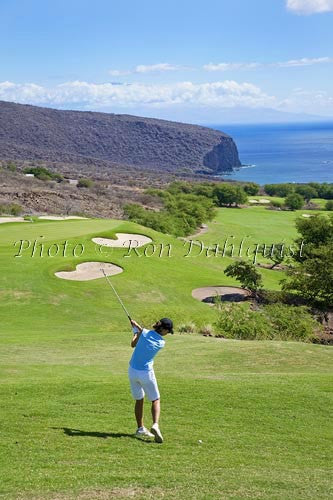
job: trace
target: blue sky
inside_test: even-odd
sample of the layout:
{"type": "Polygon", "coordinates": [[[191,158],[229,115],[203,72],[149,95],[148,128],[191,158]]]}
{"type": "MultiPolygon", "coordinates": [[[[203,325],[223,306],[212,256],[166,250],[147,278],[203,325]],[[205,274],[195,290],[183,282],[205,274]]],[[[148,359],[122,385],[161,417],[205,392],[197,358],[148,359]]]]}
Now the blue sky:
{"type": "Polygon", "coordinates": [[[187,121],[210,123],[258,121],[303,118],[305,114],[321,116],[326,119],[333,118],[333,0],[170,0],[163,2],[148,0],[94,0],[58,0],[54,2],[35,0],[0,0],[0,99],[66,109],[76,109],[135,114],[187,121]]]}

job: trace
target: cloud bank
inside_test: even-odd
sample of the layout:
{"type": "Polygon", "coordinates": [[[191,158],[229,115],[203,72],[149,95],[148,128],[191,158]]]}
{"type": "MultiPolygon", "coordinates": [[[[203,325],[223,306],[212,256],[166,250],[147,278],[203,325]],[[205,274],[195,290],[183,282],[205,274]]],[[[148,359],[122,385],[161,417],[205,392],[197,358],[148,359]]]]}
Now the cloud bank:
{"type": "Polygon", "coordinates": [[[333,0],[287,0],[287,8],[292,11],[298,14],[311,14],[328,12],[333,11],[333,0]]]}
{"type": "Polygon", "coordinates": [[[0,99],[14,102],[63,107],[75,105],[91,109],[103,109],[115,107],[129,108],[140,105],[149,106],[153,108],[181,105],[201,107],[232,107],[236,106],[257,107],[273,106],[276,97],[265,94],[259,87],[247,82],[239,83],[232,80],[226,80],[210,83],[197,84],[190,82],[182,82],[171,84],[156,85],[135,83],[131,84],[116,85],[112,83],[97,84],[78,81],[63,83],[51,88],[40,86],[33,83],[17,84],[8,81],[0,83],[0,99]]]}

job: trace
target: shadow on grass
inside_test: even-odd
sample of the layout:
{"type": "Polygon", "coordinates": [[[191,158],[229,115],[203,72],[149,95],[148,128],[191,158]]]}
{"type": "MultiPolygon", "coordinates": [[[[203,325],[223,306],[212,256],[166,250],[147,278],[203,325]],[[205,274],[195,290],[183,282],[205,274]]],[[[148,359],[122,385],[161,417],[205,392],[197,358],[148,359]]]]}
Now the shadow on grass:
{"type": "Polygon", "coordinates": [[[137,440],[146,443],[150,443],[154,442],[143,438],[138,437],[133,434],[123,433],[117,433],[111,432],[109,433],[105,432],[91,431],[87,431],[76,429],[64,427],[56,428],[58,427],[52,427],[52,429],[61,430],[68,436],[75,437],[79,436],[80,437],[94,437],[106,439],[107,438],[120,438],[125,437],[137,440]]]}

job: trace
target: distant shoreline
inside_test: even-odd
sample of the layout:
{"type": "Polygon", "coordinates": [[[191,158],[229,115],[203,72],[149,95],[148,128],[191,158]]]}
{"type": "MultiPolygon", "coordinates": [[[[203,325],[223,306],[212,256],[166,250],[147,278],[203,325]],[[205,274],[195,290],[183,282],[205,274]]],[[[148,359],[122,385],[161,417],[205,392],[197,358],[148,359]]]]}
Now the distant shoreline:
{"type": "Polygon", "coordinates": [[[231,173],[224,173],[219,176],[232,180],[252,181],[259,184],[287,182],[301,183],[314,182],[333,182],[333,119],[332,121],[304,123],[288,123],[236,125],[214,125],[218,130],[222,129],[233,137],[237,145],[242,165],[231,173]]]}

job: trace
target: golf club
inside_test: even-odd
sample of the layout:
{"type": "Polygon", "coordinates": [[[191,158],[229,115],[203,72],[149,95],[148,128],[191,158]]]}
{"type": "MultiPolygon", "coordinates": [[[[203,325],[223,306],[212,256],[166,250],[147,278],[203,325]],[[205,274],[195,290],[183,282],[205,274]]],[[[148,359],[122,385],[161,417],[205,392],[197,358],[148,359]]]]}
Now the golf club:
{"type": "Polygon", "coordinates": [[[134,333],[137,333],[137,329],[134,327],[133,326],[131,322],[132,320],[130,315],[121,299],[113,285],[106,274],[103,268],[101,268],[101,271],[105,277],[108,283],[112,289],[122,307],[127,317],[131,324],[132,329],[134,333]]]}

